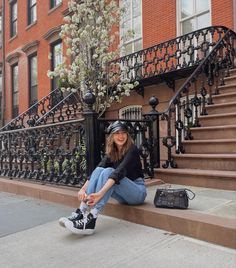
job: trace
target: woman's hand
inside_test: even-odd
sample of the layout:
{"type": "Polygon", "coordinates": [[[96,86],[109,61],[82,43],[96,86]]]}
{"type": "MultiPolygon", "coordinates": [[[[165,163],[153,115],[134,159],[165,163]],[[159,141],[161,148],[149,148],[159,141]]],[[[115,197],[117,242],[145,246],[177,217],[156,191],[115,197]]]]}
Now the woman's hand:
{"type": "Polygon", "coordinates": [[[99,192],[95,193],[93,193],[87,196],[88,201],[87,202],[88,205],[91,206],[91,207],[96,205],[99,201],[105,194],[115,183],[116,182],[112,179],[108,178],[107,182],[105,184],[99,192]]]}
{"type": "Polygon", "coordinates": [[[93,193],[87,196],[87,205],[91,206],[92,207],[96,205],[103,196],[103,193],[99,192],[95,193],[93,193]]]}
{"type": "Polygon", "coordinates": [[[78,193],[78,200],[81,201],[85,201],[87,199],[87,195],[85,189],[83,188],[82,187],[78,193]]]}

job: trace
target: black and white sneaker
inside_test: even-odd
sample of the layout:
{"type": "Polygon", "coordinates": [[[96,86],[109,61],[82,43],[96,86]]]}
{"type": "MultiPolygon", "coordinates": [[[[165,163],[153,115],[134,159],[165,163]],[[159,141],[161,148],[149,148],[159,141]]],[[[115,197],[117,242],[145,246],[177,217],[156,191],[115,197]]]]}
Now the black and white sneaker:
{"type": "Polygon", "coordinates": [[[65,224],[68,220],[69,222],[81,220],[83,219],[83,215],[82,211],[79,208],[75,211],[77,212],[72,212],[72,214],[68,217],[63,217],[59,219],[59,222],[60,226],[65,227],[65,224]]]}
{"type": "Polygon", "coordinates": [[[94,233],[95,227],[96,222],[97,218],[94,218],[92,214],[90,212],[87,216],[80,220],[76,221],[69,221],[65,222],[65,227],[71,231],[72,233],[86,235],[90,235],[94,233]]]}

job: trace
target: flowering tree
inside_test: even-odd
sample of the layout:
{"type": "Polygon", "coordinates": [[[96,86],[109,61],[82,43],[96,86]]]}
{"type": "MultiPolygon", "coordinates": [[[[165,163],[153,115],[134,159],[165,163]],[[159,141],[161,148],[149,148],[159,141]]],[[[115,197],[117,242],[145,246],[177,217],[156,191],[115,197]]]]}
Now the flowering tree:
{"type": "Polygon", "coordinates": [[[127,76],[125,66],[115,63],[115,59],[119,57],[121,46],[117,44],[117,39],[118,33],[114,30],[119,26],[120,20],[123,10],[118,5],[117,0],[85,0],[83,1],[69,0],[69,15],[65,17],[65,22],[62,27],[60,35],[67,48],[67,56],[71,57],[71,63],[68,63],[68,59],[64,58],[63,62],[56,67],[53,72],[48,72],[49,78],[59,77],[59,86],[62,90],[77,91],[82,105],[83,105],[83,97],[89,89],[96,96],[95,110],[101,115],[113,101],[120,102],[123,96],[128,96],[130,92],[138,83],[131,84],[127,76]]]}

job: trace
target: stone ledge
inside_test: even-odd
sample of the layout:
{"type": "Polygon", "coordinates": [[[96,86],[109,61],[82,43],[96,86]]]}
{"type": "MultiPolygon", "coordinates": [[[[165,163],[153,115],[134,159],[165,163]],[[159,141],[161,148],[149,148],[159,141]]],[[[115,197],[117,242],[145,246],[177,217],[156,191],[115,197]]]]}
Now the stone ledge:
{"type": "MultiPolygon", "coordinates": [[[[231,248],[236,248],[236,220],[198,212],[194,212],[189,210],[176,210],[155,208],[150,202],[146,202],[144,205],[138,206],[131,206],[121,205],[111,199],[103,211],[103,214],[117,218],[144,225],[157,228],[202,240],[231,248]]],[[[66,205],[74,208],[78,206],[77,193],[78,189],[67,187],[59,187],[19,181],[0,178],[0,191],[8,192],[32,197],[66,205]]],[[[160,180],[151,180],[146,184],[149,185],[160,184],[160,180]]]]}

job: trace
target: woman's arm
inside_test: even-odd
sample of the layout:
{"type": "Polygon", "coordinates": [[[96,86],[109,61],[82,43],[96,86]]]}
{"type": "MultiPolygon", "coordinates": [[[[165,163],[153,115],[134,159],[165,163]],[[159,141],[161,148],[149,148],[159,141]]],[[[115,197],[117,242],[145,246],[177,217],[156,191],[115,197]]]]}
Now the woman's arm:
{"type": "Polygon", "coordinates": [[[99,192],[90,194],[87,198],[88,200],[87,204],[90,206],[94,206],[105,194],[115,183],[115,181],[114,180],[109,178],[105,184],[99,192]]]}
{"type": "Polygon", "coordinates": [[[86,190],[89,182],[88,179],[78,193],[78,197],[79,201],[85,201],[85,200],[87,197],[86,190]]]}

